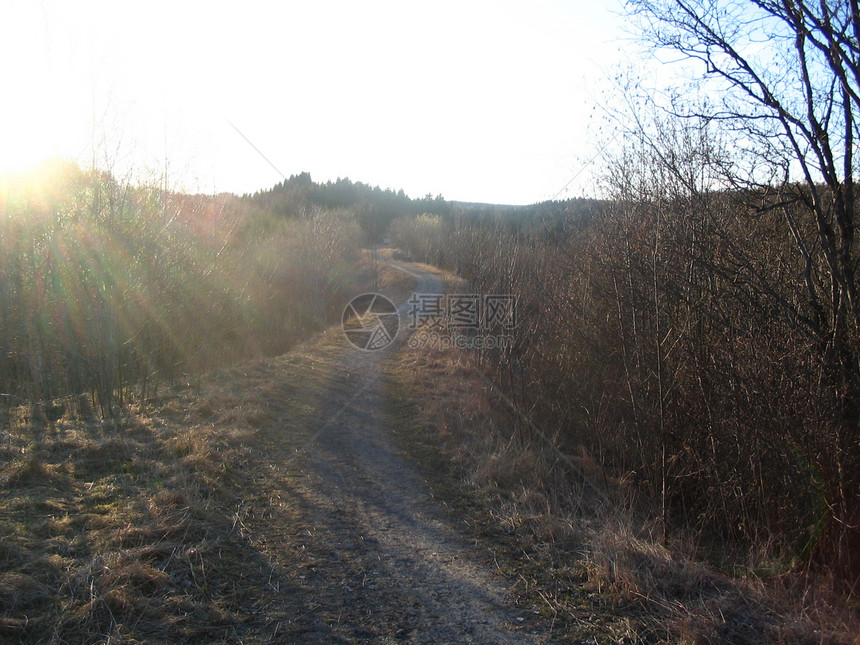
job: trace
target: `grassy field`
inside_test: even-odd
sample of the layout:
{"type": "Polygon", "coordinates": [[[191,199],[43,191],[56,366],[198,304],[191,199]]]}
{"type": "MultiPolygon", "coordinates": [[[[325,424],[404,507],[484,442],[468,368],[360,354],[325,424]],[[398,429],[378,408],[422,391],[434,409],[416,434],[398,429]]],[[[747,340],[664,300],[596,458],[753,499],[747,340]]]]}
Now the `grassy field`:
{"type": "MultiPolygon", "coordinates": [[[[274,441],[300,448],[318,423],[314,399],[325,390],[343,341],[338,325],[316,335],[284,356],[242,363],[205,374],[196,383],[172,387],[142,409],[134,404],[125,408],[120,419],[100,421],[83,405],[65,409],[63,415],[48,424],[27,407],[14,408],[3,421],[0,472],[0,641],[31,643],[138,642],[270,642],[279,622],[293,611],[283,572],[291,563],[272,564],[264,544],[272,539],[255,529],[277,507],[279,522],[298,521],[294,506],[280,498],[289,469],[275,473],[266,448],[274,441]]],[[[411,279],[403,273],[365,266],[362,279],[395,298],[411,291],[411,279]]]]}

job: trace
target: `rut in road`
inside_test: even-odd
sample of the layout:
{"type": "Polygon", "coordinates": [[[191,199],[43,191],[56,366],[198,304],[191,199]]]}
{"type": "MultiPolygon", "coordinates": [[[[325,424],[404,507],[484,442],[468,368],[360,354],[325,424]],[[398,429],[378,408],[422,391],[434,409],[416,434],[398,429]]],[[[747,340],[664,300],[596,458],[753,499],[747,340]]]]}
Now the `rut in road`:
{"type": "MultiPolygon", "coordinates": [[[[273,437],[266,449],[268,462],[273,472],[286,469],[293,473],[282,489],[271,494],[301,508],[300,517],[278,523],[278,515],[256,530],[264,532],[264,550],[272,560],[290,568],[288,594],[295,594],[300,606],[292,616],[284,615],[278,625],[281,634],[289,634],[303,642],[512,643],[543,642],[530,624],[533,617],[506,602],[506,583],[495,574],[489,554],[476,551],[451,525],[416,468],[397,448],[385,419],[382,368],[403,340],[407,304],[400,305],[401,331],[396,342],[381,350],[368,352],[353,348],[346,343],[337,358],[336,374],[315,405],[320,426],[311,441],[297,449],[273,437]]],[[[411,273],[417,280],[416,293],[442,293],[442,280],[428,272],[391,263],[394,267],[411,273]]]]}

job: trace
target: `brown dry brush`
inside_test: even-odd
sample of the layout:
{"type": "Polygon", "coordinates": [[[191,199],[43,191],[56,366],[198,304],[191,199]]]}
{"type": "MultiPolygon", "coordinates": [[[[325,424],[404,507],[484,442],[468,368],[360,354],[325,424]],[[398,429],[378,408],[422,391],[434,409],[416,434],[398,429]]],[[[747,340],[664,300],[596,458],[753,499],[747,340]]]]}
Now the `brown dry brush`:
{"type": "Polygon", "coordinates": [[[525,235],[516,236],[500,228],[432,218],[396,224],[394,235],[416,254],[461,270],[477,292],[513,293],[519,297],[519,325],[513,351],[483,355],[484,363],[515,400],[570,453],[584,446],[614,479],[636,483],[641,495],[662,513],[668,537],[690,535],[726,566],[760,567],[751,553],[769,552],[776,563],[768,573],[783,573],[790,564],[811,563],[833,513],[829,503],[837,491],[837,447],[830,423],[833,402],[809,336],[776,310],[778,300],[800,301],[788,239],[778,235],[775,214],[752,214],[737,195],[715,194],[659,203],[619,200],[608,205],[604,217],[560,244],[525,235]]]}
{"type": "Polygon", "coordinates": [[[0,192],[0,409],[27,403],[49,421],[65,407],[92,405],[103,417],[112,417],[131,395],[145,400],[157,394],[157,387],[238,358],[280,352],[332,316],[332,310],[350,289],[350,267],[358,255],[355,228],[349,213],[320,213],[301,220],[273,217],[255,209],[251,203],[232,196],[189,196],[121,183],[105,172],[84,172],[73,164],[56,163],[26,177],[4,179],[0,192]]]}
{"type": "Polygon", "coordinates": [[[709,65],[702,86],[717,78],[722,92],[698,94],[696,85],[675,89],[664,102],[635,82],[619,87],[617,123],[623,130],[624,146],[606,165],[607,210],[554,243],[534,231],[512,235],[504,225],[457,218],[422,222],[423,241],[404,221],[397,232],[413,247],[465,275],[479,290],[511,290],[520,296],[521,328],[514,352],[492,357],[503,380],[519,381],[526,405],[569,442],[584,441],[619,476],[630,476],[659,509],[666,537],[692,529],[722,551],[726,543],[769,547],[780,568],[824,565],[855,591],[860,580],[860,303],[858,295],[857,207],[854,186],[858,64],[856,35],[860,17],[843,3],[734,3],[643,0],[629,3],[649,44],[709,65]],[[773,58],[745,48],[763,24],[770,31],[773,58]],[[743,7],[760,20],[746,20],[743,7]]]}
{"type": "MultiPolygon", "coordinates": [[[[843,574],[855,589],[860,582],[860,381],[860,300],[858,296],[857,205],[855,191],[858,96],[860,16],[856,4],[824,1],[717,3],[708,1],[638,0],[629,3],[630,15],[648,46],[706,66],[707,74],[679,86],[660,107],[671,119],[672,129],[638,121],[634,134],[642,149],[657,156],[663,172],[682,181],[686,170],[704,167],[714,183],[743,198],[721,218],[708,217],[711,230],[723,246],[713,265],[730,281],[727,291],[747,306],[752,319],[766,327],[761,339],[771,378],[778,378],[784,366],[796,380],[792,401],[802,412],[815,411],[809,427],[797,423],[774,429],[766,416],[763,431],[748,431],[747,442],[777,444],[776,453],[791,452],[790,462],[801,462],[814,471],[826,509],[817,555],[843,574]],[[672,157],[665,134],[691,132],[691,124],[705,134],[702,141],[726,141],[726,145],[692,147],[703,162],[697,165],[672,157]],[[791,342],[785,355],[778,353],[777,330],[787,334],[791,342]],[[749,43],[767,34],[767,55],[749,43]],[[737,232],[766,236],[749,240],[737,232]],[[810,362],[797,369],[807,355],[810,362]]],[[[687,181],[687,192],[695,198],[702,190],[687,181]]],[[[744,401],[755,410],[746,391],[744,401]]],[[[643,102],[655,106],[660,98],[643,102]]]]}

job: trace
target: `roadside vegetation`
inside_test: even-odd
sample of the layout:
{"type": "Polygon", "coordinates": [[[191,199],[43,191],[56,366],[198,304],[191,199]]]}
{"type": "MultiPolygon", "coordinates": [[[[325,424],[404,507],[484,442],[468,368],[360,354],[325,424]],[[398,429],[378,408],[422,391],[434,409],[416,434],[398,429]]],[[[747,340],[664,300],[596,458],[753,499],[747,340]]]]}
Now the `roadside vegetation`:
{"type": "Polygon", "coordinates": [[[0,187],[0,376],[0,416],[20,405],[29,405],[41,420],[50,422],[70,410],[96,408],[100,417],[113,418],[129,400],[147,402],[163,385],[191,379],[201,371],[246,358],[280,353],[338,316],[344,295],[354,291],[352,280],[360,254],[360,232],[351,212],[318,208],[290,213],[265,212],[254,201],[229,195],[206,196],[177,194],[154,187],[129,185],[102,171],[82,171],[76,164],[57,161],[22,176],[6,176],[0,187]]]}
{"type": "MultiPolygon", "coordinates": [[[[775,555],[765,549],[750,554],[740,544],[708,542],[691,531],[673,533],[668,542],[663,540],[658,506],[641,492],[630,478],[619,477],[583,444],[566,443],[555,428],[539,427],[513,400],[484,356],[475,350],[407,348],[388,369],[389,416],[403,446],[423,468],[429,483],[456,525],[481,548],[491,553],[496,569],[511,582],[511,599],[525,614],[541,616],[559,642],[680,643],[819,643],[854,645],[859,620],[851,596],[833,582],[833,577],[810,571],[808,567],[774,569],[775,555]]],[[[450,293],[469,292],[469,285],[449,280],[450,293]]]]}
{"type": "MultiPolygon", "coordinates": [[[[394,283],[362,247],[363,232],[354,215],[366,205],[332,208],[282,200],[278,209],[266,209],[252,197],[188,195],[122,182],[106,172],[83,170],[73,163],[54,160],[24,175],[3,177],[0,186],[0,614],[0,640],[12,642],[93,642],[123,639],[169,642],[212,642],[266,632],[275,618],[255,619],[277,588],[279,578],[242,529],[241,518],[254,503],[245,473],[254,456],[255,434],[276,422],[268,401],[261,399],[251,374],[273,375],[267,357],[282,354],[338,320],[345,302],[356,293],[373,289],[387,291],[394,283]]],[[[298,442],[304,430],[297,406],[276,427],[298,442]]],[[[312,376],[295,368],[294,378],[307,386],[312,376]]]]}

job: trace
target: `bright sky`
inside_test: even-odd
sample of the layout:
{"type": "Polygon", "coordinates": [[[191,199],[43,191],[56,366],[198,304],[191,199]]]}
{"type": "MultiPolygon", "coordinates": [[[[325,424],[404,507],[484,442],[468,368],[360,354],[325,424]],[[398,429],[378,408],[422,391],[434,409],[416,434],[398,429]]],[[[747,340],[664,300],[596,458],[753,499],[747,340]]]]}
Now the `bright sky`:
{"type": "Polygon", "coordinates": [[[117,174],[158,181],[166,173],[172,187],[204,192],[249,192],[281,182],[282,176],[238,134],[236,128],[286,176],[308,170],[317,182],[343,177],[405,191],[413,197],[440,193],[449,199],[503,203],[523,203],[593,194],[588,168],[572,181],[602,145],[599,112],[593,109],[617,63],[626,61],[631,47],[622,28],[621,0],[433,0],[321,0],[294,2],[71,2],[41,0],[0,0],[0,170],[15,168],[55,154],[112,167],[117,174]]]}

